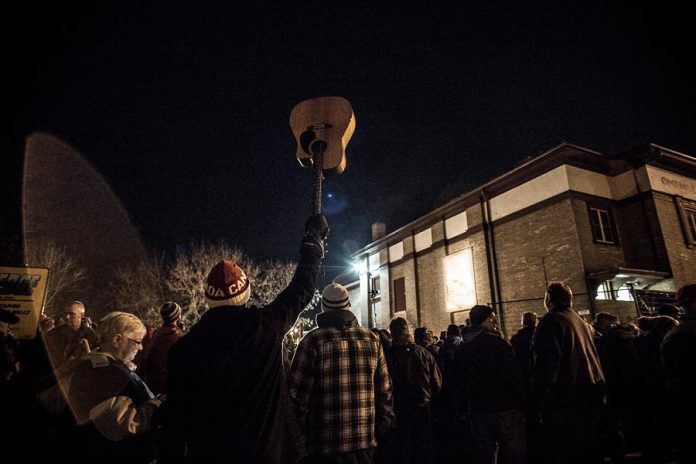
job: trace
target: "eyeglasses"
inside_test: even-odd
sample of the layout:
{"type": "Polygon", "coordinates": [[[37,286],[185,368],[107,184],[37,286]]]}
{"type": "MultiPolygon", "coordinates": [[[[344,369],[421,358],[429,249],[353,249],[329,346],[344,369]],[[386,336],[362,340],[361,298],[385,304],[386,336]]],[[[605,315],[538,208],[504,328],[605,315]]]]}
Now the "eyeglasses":
{"type": "Polygon", "coordinates": [[[142,348],[143,344],[143,340],[136,340],[128,337],[124,337],[135,344],[141,346],[142,348]]]}

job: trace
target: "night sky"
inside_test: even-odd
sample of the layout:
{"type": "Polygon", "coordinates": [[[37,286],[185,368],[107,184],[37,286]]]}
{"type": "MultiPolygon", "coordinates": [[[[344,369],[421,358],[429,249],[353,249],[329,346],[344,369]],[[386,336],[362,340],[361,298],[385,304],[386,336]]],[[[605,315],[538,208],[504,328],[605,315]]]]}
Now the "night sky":
{"type": "MultiPolygon", "coordinates": [[[[23,138],[37,130],[56,135],[82,153],[115,189],[149,248],[167,252],[193,240],[222,238],[245,249],[253,258],[295,259],[303,224],[310,211],[311,171],[300,167],[288,121],[292,106],[310,97],[336,95],[350,100],[358,125],[347,151],[348,166],[342,175],[325,179],[325,212],[332,226],[326,274],[337,274],[354,250],[370,242],[370,224],[381,219],[391,232],[455,196],[506,172],[524,160],[565,141],[613,155],[652,142],[694,156],[696,152],[696,80],[693,70],[696,15],[692,6],[677,7],[668,2],[532,2],[510,1],[454,2],[417,1],[386,4],[379,2],[286,2],[282,7],[269,2],[170,2],[92,1],[76,7],[67,2],[22,2],[15,14],[6,14],[6,31],[10,36],[10,65],[3,66],[10,121],[4,144],[3,195],[8,199],[18,191],[23,138]]],[[[12,201],[4,201],[5,224],[12,224],[12,201]]]]}

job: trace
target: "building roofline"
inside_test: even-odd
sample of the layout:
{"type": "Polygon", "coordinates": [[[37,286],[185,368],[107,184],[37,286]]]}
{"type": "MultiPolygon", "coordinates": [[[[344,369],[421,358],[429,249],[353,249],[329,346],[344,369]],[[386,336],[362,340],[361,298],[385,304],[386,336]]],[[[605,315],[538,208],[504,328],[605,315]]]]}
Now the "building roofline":
{"type": "Polygon", "coordinates": [[[599,156],[606,156],[601,153],[573,144],[567,142],[563,142],[532,157],[533,158],[522,163],[510,170],[471,190],[456,197],[439,207],[377,240],[372,242],[351,254],[354,257],[370,252],[400,235],[404,232],[417,229],[431,223],[434,218],[442,217],[446,218],[450,215],[457,214],[463,210],[462,205],[466,203],[466,198],[479,198],[480,194],[492,186],[505,180],[526,169],[547,159],[562,149],[569,148],[599,156]]]}
{"type": "MultiPolygon", "coordinates": [[[[431,224],[438,219],[445,219],[466,210],[467,206],[479,201],[481,194],[499,194],[526,180],[520,173],[529,172],[530,168],[557,161],[553,156],[569,149],[598,157],[599,166],[604,166],[605,171],[614,175],[626,171],[639,165],[649,164],[669,168],[689,168],[696,169],[696,158],[652,143],[642,146],[618,156],[609,156],[603,153],[564,141],[557,145],[536,155],[506,172],[473,189],[454,198],[442,205],[377,240],[370,243],[351,254],[352,258],[379,250],[397,237],[403,236],[405,232],[417,230],[431,224]],[[500,191],[491,192],[497,186],[501,186],[500,191]]],[[[572,161],[572,157],[569,156],[563,159],[572,161]]]]}

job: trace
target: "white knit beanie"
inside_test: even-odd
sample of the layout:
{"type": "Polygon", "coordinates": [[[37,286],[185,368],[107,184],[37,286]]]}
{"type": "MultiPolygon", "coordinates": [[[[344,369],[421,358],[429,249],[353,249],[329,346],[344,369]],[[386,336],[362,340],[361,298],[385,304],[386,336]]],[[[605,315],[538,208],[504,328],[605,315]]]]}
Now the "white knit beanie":
{"type": "Polygon", "coordinates": [[[332,283],[325,287],[322,293],[322,307],[323,311],[328,311],[338,309],[346,309],[350,307],[349,295],[347,289],[341,285],[336,283],[332,283]]]}

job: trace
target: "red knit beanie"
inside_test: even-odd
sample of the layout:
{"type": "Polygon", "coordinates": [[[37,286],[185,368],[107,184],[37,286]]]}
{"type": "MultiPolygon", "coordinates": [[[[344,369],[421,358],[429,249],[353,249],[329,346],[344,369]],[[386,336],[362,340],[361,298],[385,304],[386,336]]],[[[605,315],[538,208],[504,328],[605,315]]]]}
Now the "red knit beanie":
{"type": "Polygon", "coordinates": [[[250,297],[250,287],[248,278],[242,269],[234,263],[228,260],[223,260],[216,264],[211,270],[207,278],[205,293],[209,307],[226,306],[242,306],[246,304],[250,297]]]}

